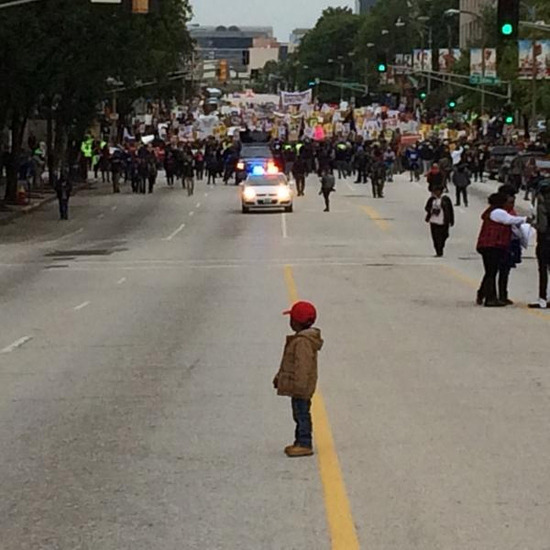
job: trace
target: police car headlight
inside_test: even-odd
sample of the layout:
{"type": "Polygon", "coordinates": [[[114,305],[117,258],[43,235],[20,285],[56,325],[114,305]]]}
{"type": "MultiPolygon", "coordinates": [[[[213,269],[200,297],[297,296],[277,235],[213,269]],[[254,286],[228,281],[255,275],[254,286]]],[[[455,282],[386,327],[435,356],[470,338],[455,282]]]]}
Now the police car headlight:
{"type": "Polygon", "coordinates": [[[280,186],[277,192],[278,198],[281,201],[285,201],[290,200],[291,196],[291,194],[290,189],[286,186],[280,186]]]}
{"type": "Polygon", "coordinates": [[[254,200],[256,198],[256,194],[255,190],[251,187],[246,187],[243,192],[243,196],[245,200],[250,201],[254,200]]]}

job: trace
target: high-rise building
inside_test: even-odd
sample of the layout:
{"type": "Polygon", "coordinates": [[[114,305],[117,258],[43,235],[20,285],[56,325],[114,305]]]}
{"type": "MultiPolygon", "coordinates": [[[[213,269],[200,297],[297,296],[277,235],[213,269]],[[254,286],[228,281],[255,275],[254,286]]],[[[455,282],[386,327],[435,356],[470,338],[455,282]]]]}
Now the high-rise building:
{"type": "Polygon", "coordinates": [[[377,0],[356,0],[355,5],[355,12],[358,14],[365,14],[369,12],[374,6],[376,4],[377,0]]]}
{"type": "Polygon", "coordinates": [[[289,45],[289,52],[291,53],[295,51],[300,45],[304,37],[311,29],[305,28],[298,28],[293,30],[290,36],[289,45]]]}
{"type": "Polygon", "coordinates": [[[235,73],[242,75],[248,74],[251,69],[263,68],[266,61],[279,59],[279,43],[273,38],[273,27],[242,27],[221,25],[217,26],[205,26],[190,24],[188,28],[191,36],[197,43],[197,57],[196,62],[204,79],[208,80],[214,75],[215,67],[219,67],[221,62],[227,63],[229,75],[235,73]],[[245,64],[245,59],[249,60],[245,64]]]}
{"type": "Polygon", "coordinates": [[[460,31],[460,49],[466,49],[474,42],[479,41],[482,37],[483,28],[482,15],[485,8],[494,4],[494,0],[460,0],[460,10],[461,10],[459,27],[460,31]]]}

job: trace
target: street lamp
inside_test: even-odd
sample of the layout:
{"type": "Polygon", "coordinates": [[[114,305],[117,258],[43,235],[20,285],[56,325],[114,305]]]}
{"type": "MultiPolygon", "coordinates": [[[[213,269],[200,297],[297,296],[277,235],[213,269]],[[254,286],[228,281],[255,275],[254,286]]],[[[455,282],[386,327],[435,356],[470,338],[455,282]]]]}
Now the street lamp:
{"type": "MultiPolygon", "coordinates": [[[[427,24],[430,19],[430,17],[426,15],[420,16],[416,19],[422,24],[420,29],[418,29],[421,35],[421,72],[424,73],[424,63],[425,55],[424,57],[425,45],[425,30],[428,29],[428,42],[430,51],[432,51],[433,41],[433,31],[432,27],[427,24]]],[[[428,95],[431,92],[431,73],[432,67],[428,67],[427,88],[428,95]]]]}
{"type": "MultiPolygon", "coordinates": [[[[482,38],[482,65],[481,70],[482,74],[481,81],[481,115],[483,116],[485,109],[485,86],[484,82],[485,76],[485,50],[487,45],[486,42],[487,38],[485,32],[481,32],[482,38]]],[[[483,17],[479,14],[469,10],[465,10],[453,8],[450,8],[444,12],[444,16],[452,16],[465,14],[470,16],[477,20],[477,22],[483,22],[483,17]]],[[[476,35],[480,33],[476,33],[476,35]]]]}

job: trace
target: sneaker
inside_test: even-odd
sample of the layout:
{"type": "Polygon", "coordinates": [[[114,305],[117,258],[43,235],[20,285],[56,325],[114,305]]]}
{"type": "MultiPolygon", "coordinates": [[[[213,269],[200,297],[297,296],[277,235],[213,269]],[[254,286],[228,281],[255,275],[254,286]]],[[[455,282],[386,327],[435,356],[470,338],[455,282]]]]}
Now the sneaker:
{"type": "Polygon", "coordinates": [[[500,301],[504,303],[506,306],[510,305],[514,305],[514,302],[511,300],[507,298],[505,299],[501,299],[500,301]]]}
{"type": "Polygon", "coordinates": [[[542,298],[538,298],[540,299],[536,302],[528,304],[528,307],[532,309],[547,309],[547,301],[542,298]]]}
{"type": "Polygon", "coordinates": [[[285,454],[289,457],[301,457],[312,456],[314,453],[312,448],[299,446],[300,445],[293,445],[285,449],[285,454]]]}

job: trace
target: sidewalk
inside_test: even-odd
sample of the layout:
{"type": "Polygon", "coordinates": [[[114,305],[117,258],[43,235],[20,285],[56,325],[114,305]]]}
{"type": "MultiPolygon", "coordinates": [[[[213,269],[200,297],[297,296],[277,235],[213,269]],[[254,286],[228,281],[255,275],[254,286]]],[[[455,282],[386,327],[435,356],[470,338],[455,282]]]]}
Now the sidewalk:
{"type": "Polygon", "coordinates": [[[5,186],[4,182],[0,182],[0,225],[11,223],[15,219],[26,214],[30,213],[44,205],[56,199],[56,195],[53,191],[33,192],[30,202],[26,206],[10,205],[4,204],[3,199],[5,192],[5,186]]]}
{"type": "MultiPolygon", "coordinates": [[[[57,198],[54,190],[50,188],[40,191],[32,191],[29,204],[22,206],[8,204],[4,204],[3,200],[5,192],[5,182],[0,180],[0,225],[5,225],[10,223],[20,217],[31,213],[40,208],[44,205],[53,201],[57,198]]],[[[74,188],[73,194],[83,190],[96,188],[100,181],[95,180],[93,176],[89,178],[87,183],[76,184],[74,188]]]]}

